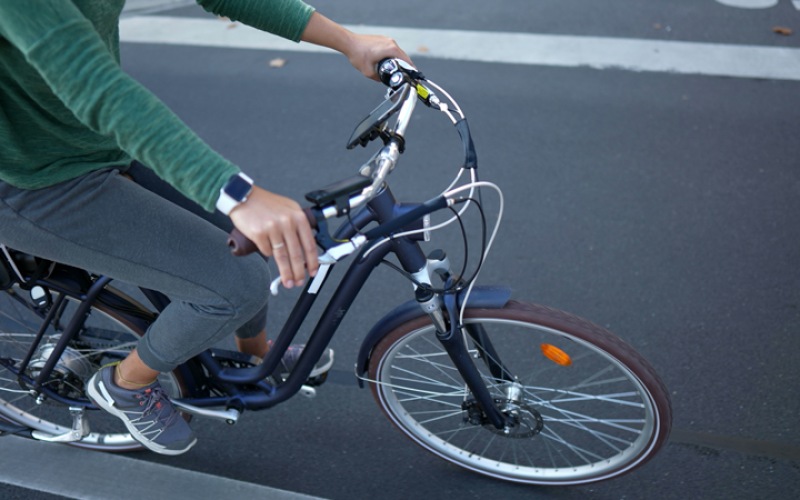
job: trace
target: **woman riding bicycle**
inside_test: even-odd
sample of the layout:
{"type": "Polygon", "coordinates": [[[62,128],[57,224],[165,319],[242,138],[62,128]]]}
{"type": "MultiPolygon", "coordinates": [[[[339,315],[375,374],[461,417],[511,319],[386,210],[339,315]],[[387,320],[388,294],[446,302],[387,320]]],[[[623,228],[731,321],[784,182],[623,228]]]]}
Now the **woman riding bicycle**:
{"type": "MultiPolygon", "coordinates": [[[[87,393],[95,404],[121,419],[135,438],[152,451],[174,455],[188,451],[197,442],[193,432],[164,395],[156,378],[235,332],[237,346],[245,353],[263,357],[269,349],[264,328],[269,271],[261,257],[233,258],[225,245],[225,233],[234,226],[256,243],[262,253],[275,259],[284,287],[298,286],[318,269],[316,246],[308,223],[297,202],[255,186],[239,168],[210,149],[159,100],[120,69],[118,26],[124,0],[44,0],[30,1],[0,0],[0,241],[16,249],[165,293],[172,300],[129,356],[116,366],[104,367],[87,382],[87,393]]],[[[375,79],[375,64],[385,57],[410,59],[390,38],[350,33],[299,0],[197,0],[207,10],[291,40],[313,43],[340,51],[362,74],[375,79]]],[[[289,371],[300,347],[288,351],[283,369],[289,371]]],[[[318,363],[319,372],[331,368],[331,352],[318,363]]]]}

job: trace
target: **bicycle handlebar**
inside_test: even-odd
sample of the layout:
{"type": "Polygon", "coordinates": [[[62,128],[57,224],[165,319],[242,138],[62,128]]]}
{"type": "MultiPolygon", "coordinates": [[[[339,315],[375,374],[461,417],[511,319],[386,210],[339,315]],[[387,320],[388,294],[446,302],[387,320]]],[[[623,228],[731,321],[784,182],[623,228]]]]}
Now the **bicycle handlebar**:
{"type": "Polygon", "coordinates": [[[388,58],[380,61],[377,66],[377,72],[382,83],[393,89],[397,89],[404,83],[410,83],[415,86],[419,80],[424,78],[421,72],[409,64],[399,59],[394,59],[388,58]]]}
{"type": "MultiPolygon", "coordinates": [[[[398,91],[405,83],[413,88],[417,88],[420,84],[419,80],[424,78],[422,74],[411,65],[399,59],[385,59],[379,62],[376,69],[382,83],[394,91],[398,91]]],[[[377,157],[376,168],[372,175],[374,180],[371,186],[366,187],[361,195],[355,197],[359,204],[369,199],[384,182],[386,177],[394,167],[400,152],[397,144],[390,144],[377,157]]],[[[244,256],[258,251],[257,245],[235,228],[229,234],[227,243],[233,255],[238,256],[244,256]]],[[[417,92],[410,92],[405,96],[405,101],[398,115],[394,131],[397,135],[402,136],[408,124],[416,102],[417,92]]],[[[309,222],[314,230],[318,229],[318,217],[327,218],[338,215],[338,210],[330,210],[326,208],[315,208],[307,207],[303,209],[309,222]]]]}

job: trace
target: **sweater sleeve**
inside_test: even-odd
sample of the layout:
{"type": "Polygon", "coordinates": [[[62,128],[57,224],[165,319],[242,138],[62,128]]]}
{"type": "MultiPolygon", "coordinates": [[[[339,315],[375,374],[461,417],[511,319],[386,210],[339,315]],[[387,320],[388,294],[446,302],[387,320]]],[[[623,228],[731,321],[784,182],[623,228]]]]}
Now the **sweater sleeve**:
{"type": "Polygon", "coordinates": [[[71,2],[62,0],[10,1],[0,0],[0,34],[21,51],[30,65],[38,71],[54,93],[81,122],[96,132],[113,138],[122,150],[151,167],[159,176],[209,211],[214,209],[219,190],[226,180],[240,169],[216,153],[173,113],[157,97],[124,73],[91,24],[71,2]]]}
{"type": "Polygon", "coordinates": [[[219,16],[224,16],[250,26],[296,42],[300,41],[301,36],[315,9],[300,0],[196,0],[205,10],[219,16]]]}

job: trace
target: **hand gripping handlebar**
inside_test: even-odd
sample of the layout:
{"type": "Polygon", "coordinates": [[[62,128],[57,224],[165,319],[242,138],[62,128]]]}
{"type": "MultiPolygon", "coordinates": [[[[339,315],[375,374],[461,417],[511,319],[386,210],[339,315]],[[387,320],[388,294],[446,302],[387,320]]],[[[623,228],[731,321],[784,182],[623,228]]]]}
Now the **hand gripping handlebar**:
{"type": "MultiPolygon", "coordinates": [[[[422,74],[409,64],[399,59],[385,59],[379,62],[376,69],[381,81],[387,86],[394,90],[398,89],[404,84],[408,84],[413,87],[419,86],[418,80],[424,78],[422,74]]],[[[244,256],[258,251],[256,244],[238,230],[234,228],[230,233],[227,242],[232,254],[236,256],[244,256]]],[[[311,226],[315,231],[319,226],[319,221],[325,219],[329,214],[318,208],[307,207],[303,209],[311,226]]],[[[379,172],[379,177],[385,177],[388,172],[379,172]]],[[[406,118],[402,127],[404,129],[407,122],[406,118]]],[[[381,184],[383,179],[380,179],[381,184]]]]}
{"type": "MultiPolygon", "coordinates": [[[[254,242],[248,238],[235,227],[229,234],[227,243],[233,255],[238,256],[244,256],[258,251],[258,249],[254,242]]],[[[312,229],[316,230],[318,226],[317,216],[315,214],[312,208],[306,207],[303,210],[310,224],[312,229]]]]}

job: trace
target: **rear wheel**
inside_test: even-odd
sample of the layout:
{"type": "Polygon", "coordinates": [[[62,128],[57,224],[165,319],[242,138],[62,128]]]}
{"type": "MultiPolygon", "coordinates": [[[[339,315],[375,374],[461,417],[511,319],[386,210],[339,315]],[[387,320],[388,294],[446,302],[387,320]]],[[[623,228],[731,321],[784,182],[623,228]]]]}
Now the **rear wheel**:
{"type": "Polygon", "coordinates": [[[399,429],[424,448],[453,463],[482,474],[519,483],[558,485],[581,484],[612,478],[628,472],[651,458],[665,444],[671,425],[671,408],[668,392],[650,365],[632,348],[606,330],[570,314],[535,305],[512,302],[501,309],[466,309],[464,322],[471,335],[464,334],[466,345],[497,405],[511,424],[507,429],[496,429],[488,420],[443,349],[427,316],[409,321],[390,332],[375,346],[368,366],[372,392],[382,410],[399,429]]]}
{"type": "MultiPolygon", "coordinates": [[[[135,321],[103,304],[103,298],[114,298],[116,303],[120,294],[110,287],[101,294],[79,334],[69,345],[59,360],[46,384],[61,397],[68,400],[86,400],[85,383],[103,365],[122,360],[136,345],[146,326],[146,321],[135,321]]],[[[55,318],[46,331],[42,341],[31,358],[26,374],[34,379],[45,364],[80,303],[80,299],[66,295],[63,300],[48,295],[33,301],[29,292],[15,286],[0,292],[0,359],[4,365],[19,367],[29,351],[46,314],[55,308],[55,318]]],[[[52,398],[39,398],[8,369],[0,368],[0,417],[46,435],[57,436],[70,431],[73,420],[68,405],[52,398]]],[[[143,448],[129,434],[120,420],[102,411],[87,411],[85,415],[90,425],[90,434],[81,440],[70,443],[76,446],[107,451],[125,451],[143,448]]],[[[177,371],[160,375],[159,380],[170,397],[180,398],[185,391],[177,371]]]]}

